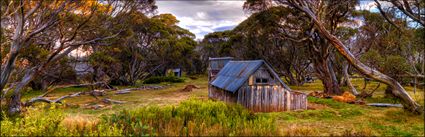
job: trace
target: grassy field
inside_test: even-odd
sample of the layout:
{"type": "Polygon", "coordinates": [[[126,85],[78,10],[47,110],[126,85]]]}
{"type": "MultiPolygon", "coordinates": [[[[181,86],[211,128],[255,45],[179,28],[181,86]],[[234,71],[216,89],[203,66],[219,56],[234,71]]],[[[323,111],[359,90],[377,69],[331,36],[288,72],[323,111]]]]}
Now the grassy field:
{"type": "MultiPolygon", "coordinates": [[[[344,135],[351,136],[355,135],[364,136],[380,135],[399,136],[424,136],[424,115],[414,115],[399,108],[381,108],[335,102],[330,99],[308,98],[309,104],[315,110],[308,110],[292,112],[252,113],[237,105],[208,100],[207,91],[207,76],[200,76],[196,79],[186,79],[185,83],[161,83],[168,88],[157,90],[145,90],[133,91],[129,94],[114,95],[112,91],[102,98],[106,97],[114,100],[127,101],[123,104],[104,105],[100,100],[88,95],[66,99],[64,105],[56,106],[53,111],[51,106],[38,103],[35,108],[29,108],[26,114],[35,119],[43,118],[49,115],[61,114],[62,117],[50,121],[59,121],[60,125],[67,127],[74,126],[68,123],[83,123],[77,127],[96,127],[95,131],[78,130],[77,135],[85,134],[104,135],[225,135],[296,135],[302,136],[309,135],[344,135]],[[189,84],[193,84],[199,87],[191,92],[183,92],[179,91],[189,84]],[[93,109],[86,106],[101,104],[103,108],[93,109]],[[47,113],[37,118],[33,113],[47,113]],[[110,127],[104,130],[104,126],[110,127]]],[[[372,98],[365,99],[368,103],[379,102],[397,103],[397,100],[383,98],[385,86],[382,83],[372,98]]],[[[307,83],[302,86],[291,86],[292,89],[308,93],[314,91],[321,91],[323,87],[319,80],[312,83],[307,83]]],[[[72,93],[87,90],[83,88],[65,88],[56,90],[48,95],[53,98],[72,93]]],[[[412,87],[405,87],[413,98],[423,106],[424,102],[424,89],[417,89],[415,94],[412,87]]],[[[15,133],[12,127],[25,128],[29,125],[14,125],[12,120],[2,120],[2,131],[8,127],[11,134],[15,133]]],[[[24,94],[24,100],[41,94],[41,92],[31,91],[24,94]]],[[[360,92],[363,85],[363,79],[354,79],[353,83],[360,92]]],[[[377,82],[370,82],[365,90],[371,90],[376,87],[377,82]]],[[[37,135],[35,131],[22,135],[37,135]]],[[[75,132],[63,129],[64,134],[75,132]]],[[[25,122],[25,118],[14,121],[20,120],[25,122]]]]}

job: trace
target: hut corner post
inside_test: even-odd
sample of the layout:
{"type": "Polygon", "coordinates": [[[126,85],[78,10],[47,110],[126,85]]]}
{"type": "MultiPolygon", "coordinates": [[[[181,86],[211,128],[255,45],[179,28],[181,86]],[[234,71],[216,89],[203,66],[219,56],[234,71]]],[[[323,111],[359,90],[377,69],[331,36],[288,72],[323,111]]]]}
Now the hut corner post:
{"type": "Polygon", "coordinates": [[[233,60],[235,58],[231,57],[221,57],[219,58],[209,58],[208,73],[208,97],[212,99],[217,99],[217,97],[215,96],[219,95],[215,92],[221,92],[216,90],[218,89],[213,87],[212,86],[211,84],[213,80],[215,80],[216,76],[219,72],[228,62],[233,60]]]}

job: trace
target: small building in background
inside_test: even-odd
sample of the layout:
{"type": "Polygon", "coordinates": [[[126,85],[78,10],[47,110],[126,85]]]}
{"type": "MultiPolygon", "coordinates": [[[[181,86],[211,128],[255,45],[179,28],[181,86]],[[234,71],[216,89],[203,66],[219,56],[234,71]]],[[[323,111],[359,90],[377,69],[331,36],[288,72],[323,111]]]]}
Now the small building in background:
{"type": "Polygon", "coordinates": [[[182,72],[180,68],[174,68],[172,69],[168,69],[166,73],[167,76],[171,76],[180,77],[182,76],[182,72]]]}
{"type": "Polygon", "coordinates": [[[293,91],[282,81],[269,64],[262,60],[234,61],[232,57],[225,57],[221,58],[210,58],[209,61],[210,61],[208,69],[209,83],[209,87],[208,94],[209,98],[227,102],[238,103],[255,112],[272,112],[294,110],[303,109],[307,109],[307,95],[300,92],[293,91]]]}

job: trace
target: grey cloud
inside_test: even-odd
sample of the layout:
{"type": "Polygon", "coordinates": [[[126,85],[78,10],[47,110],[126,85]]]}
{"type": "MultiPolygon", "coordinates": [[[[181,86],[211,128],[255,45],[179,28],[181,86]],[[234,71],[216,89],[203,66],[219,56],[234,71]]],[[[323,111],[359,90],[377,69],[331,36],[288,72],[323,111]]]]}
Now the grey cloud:
{"type": "Polygon", "coordinates": [[[234,28],[235,26],[236,25],[232,25],[230,26],[226,26],[215,28],[214,27],[214,31],[219,31],[230,30],[234,28]]]}
{"type": "Polygon", "coordinates": [[[188,29],[192,32],[196,34],[197,39],[201,39],[206,34],[215,31],[221,31],[231,29],[249,16],[243,12],[242,6],[245,1],[167,1],[157,1],[158,9],[159,13],[171,13],[177,17],[180,22],[178,25],[184,28],[188,29]]]}

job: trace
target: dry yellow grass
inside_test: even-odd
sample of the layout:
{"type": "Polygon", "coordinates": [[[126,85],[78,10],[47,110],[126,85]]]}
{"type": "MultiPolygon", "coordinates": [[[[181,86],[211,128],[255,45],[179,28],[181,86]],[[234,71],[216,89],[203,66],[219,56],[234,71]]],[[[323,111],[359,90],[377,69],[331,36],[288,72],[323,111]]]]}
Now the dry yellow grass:
{"type": "Polygon", "coordinates": [[[65,117],[61,123],[61,125],[62,125],[67,128],[67,129],[72,130],[80,131],[88,129],[90,130],[94,130],[99,121],[97,118],[93,118],[88,116],[78,115],[71,115],[66,117],[65,117]]]}

